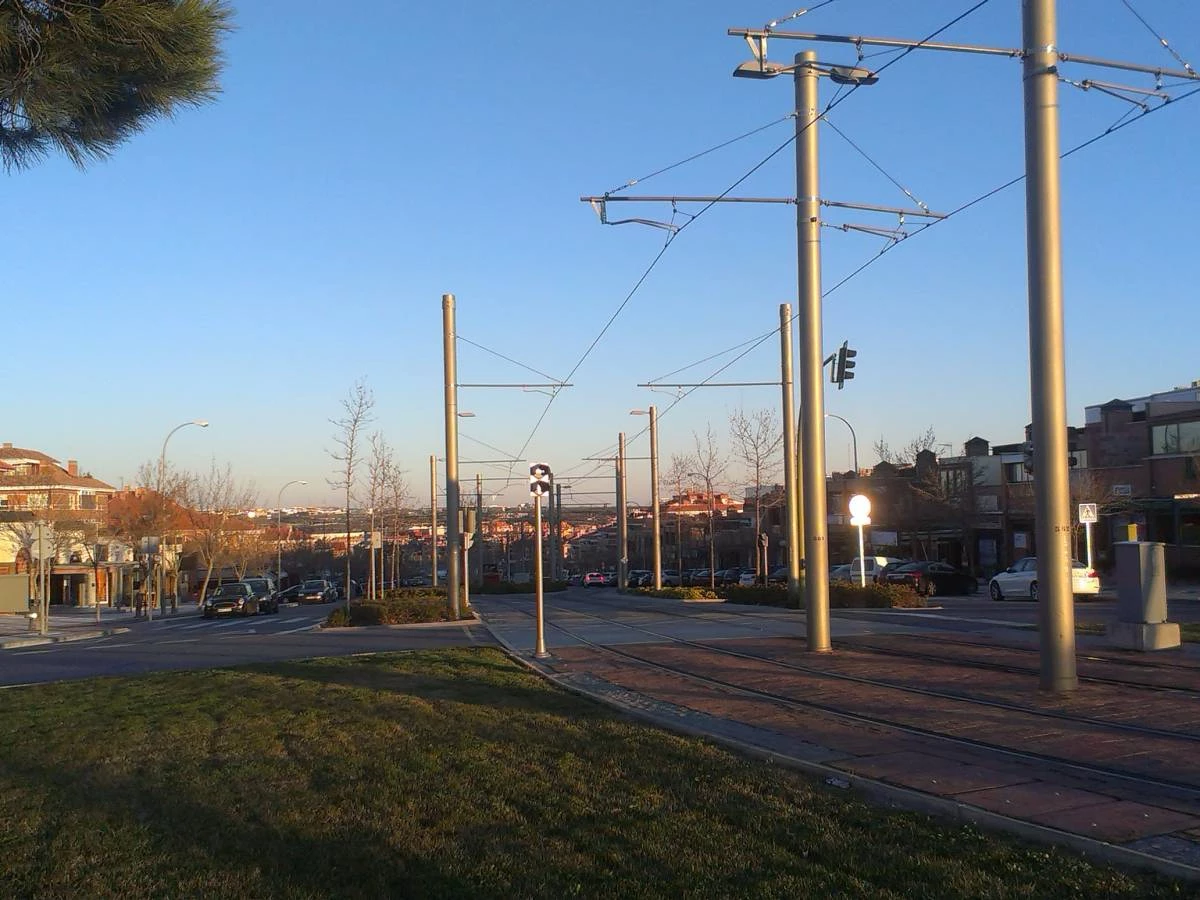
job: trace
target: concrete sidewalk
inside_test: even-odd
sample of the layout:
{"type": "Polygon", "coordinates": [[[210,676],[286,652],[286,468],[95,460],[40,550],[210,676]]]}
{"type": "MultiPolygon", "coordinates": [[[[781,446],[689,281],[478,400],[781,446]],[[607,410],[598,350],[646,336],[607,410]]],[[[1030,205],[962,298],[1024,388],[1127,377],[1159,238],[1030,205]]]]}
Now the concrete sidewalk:
{"type": "Polygon", "coordinates": [[[1033,840],[1068,845],[1102,861],[1154,869],[1178,878],[1200,881],[1200,709],[1194,691],[1200,687],[1200,660],[1193,653],[1131,654],[1133,664],[1080,660],[1080,691],[1066,699],[1038,693],[1035,655],[1026,647],[997,647],[992,637],[944,634],[953,662],[929,662],[928,652],[940,635],[930,631],[927,636],[879,634],[836,639],[833,654],[807,654],[800,638],[779,636],[702,640],[714,650],[673,641],[606,648],[577,643],[553,649],[551,659],[535,660],[527,650],[508,649],[518,658],[559,685],[666,728],[703,736],[817,775],[834,789],[853,789],[884,803],[1006,831],[1033,840]],[[1121,686],[1116,675],[1142,685],[1121,686]],[[927,651],[920,660],[902,655],[927,651]]]}
{"type": "MultiPolygon", "coordinates": [[[[0,650],[82,640],[124,633],[134,624],[146,620],[144,616],[136,616],[127,608],[120,609],[101,606],[98,622],[95,607],[51,607],[47,634],[40,634],[27,615],[21,614],[0,615],[0,650]]],[[[182,603],[174,614],[168,611],[165,615],[156,610],[155,619],[197,615],[195,603],[182,603]]]]}

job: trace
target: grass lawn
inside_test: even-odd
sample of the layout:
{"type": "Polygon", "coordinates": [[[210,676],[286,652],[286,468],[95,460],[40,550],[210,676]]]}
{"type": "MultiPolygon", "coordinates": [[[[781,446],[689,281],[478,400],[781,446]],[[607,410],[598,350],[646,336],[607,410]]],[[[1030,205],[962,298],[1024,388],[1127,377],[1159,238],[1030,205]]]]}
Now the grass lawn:
{"type": "Polygon", "coordinates": [[[712,745],[628,722],[587,701],[559,692],[490,649],[355,657],[130,678],[109,678],[0,691],[0,896],[82,898],[711,897],[1194,897],[1184,886],[1156,877],[1094,866],[1066,852],[1024,845],[968,827],[942,826],[921,816],[877,810],[779,767],[745,760],[712,745]]]}
{"type": "Polygon", "coordinates": [[[1183,641],[1200,642],[1200,623],[1186,623],[1181,625],[1181,633],[1183,641]]]}

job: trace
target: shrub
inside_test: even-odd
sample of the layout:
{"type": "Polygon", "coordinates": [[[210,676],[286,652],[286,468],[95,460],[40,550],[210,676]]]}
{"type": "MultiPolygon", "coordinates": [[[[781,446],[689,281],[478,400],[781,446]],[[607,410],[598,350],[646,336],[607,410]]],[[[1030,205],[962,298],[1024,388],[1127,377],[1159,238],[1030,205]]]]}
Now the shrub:
{"type": "Polygon", "coordinates": [[[869,583],[865,586],[843,581],[834,581],[829,585],[830,608],[918,608],[926,606],[925,600],[911,588],[904,585],[869,583]]]}
{"type": "Polygon", "coordinates": [[[631,589],[629,593],[658,598],[688,600],[720,599],[718,594],[706,588],[692,587],[666,587],[658,590],[651,588],[641,588],[631,589]]]}
{"type": "MultiPolygon", "coordinates": [[[[739,604],[756,605],[762,605],[789,608],[786,586],[782,585],[730,586],[721,590],[728,602],[739,604]]],[[[790,608],[799,608],[794,603],[790,608]]]]}
{"type": "Polygon", "coordinates": [[[446,588],[442,586],[435,587],[427,586],[418,586],[416,587],[405,587],[389,589],[382,592],[382,598],[384,602],[395,600],[436,597],[446,601],[446,588]]]}
{"type": "MultiPolygon", "coordinates": [[[[326,627],[368,626],[377,625],[410,624],[453,621],[444,592],[423,596],[390,596],[383,601],[375,603],[355,602],[348,608],[341,606],[331,612],[326,621],[326,627]]],[[[462,618],[472,618],[470,612],[462,618]]]]}

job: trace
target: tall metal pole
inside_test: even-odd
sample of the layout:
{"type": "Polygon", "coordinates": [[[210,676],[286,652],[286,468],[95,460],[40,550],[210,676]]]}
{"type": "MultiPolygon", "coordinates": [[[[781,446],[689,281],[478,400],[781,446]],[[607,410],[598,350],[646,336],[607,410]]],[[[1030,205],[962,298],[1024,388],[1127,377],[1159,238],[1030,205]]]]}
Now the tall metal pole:
{"type": "Polygon", "coordinates": [[[1057,86],[1056,5],[1054,0],[1023,0],[1023,23],[1028,273],[1032,434],[1037,456],[1037,477],[1035,494],[1040,636],[1041,688],[1062,694],[1077,689],[1071,562],[1072,557],[1069,497],[1063,318],[1057,86]]]}
{"type": "Polygon", "coordinates": [[[476,567],[477,583],[482,585],[484,568],[483,538],[484,534],[483,517],[483,490],[481,473],[476,473],[476,542],[479,546],[476,555],[477,560],[476,567]]]}
{"type": "Polygon", "coordinates": [[[659,482],[659,457],[656,406],[650,405],[648,409],[650,434],[651,497],[653,528],[653,585],[655,590],[662,590],[662,559],[659,482]]]}
{"type": "Polygon", "coordinates": [[[837,419],[846,425],[850,431],[852,439],[852,443],[853,465],[855,474],[857,477],[858,471],[857,440],[855,430],[849,421],[840,415],[826,412],[825,416],[837,419]]]}
{"type": "Polygon", "coordinates": [[[450,609],[456,619],[460,614],[460,543],[458,526],[459,512],[459,488],[458,477],[456,341],[455,320],[455,299],[453,294],[444,294],[442,298],[444,369],[447,510],[445,519],[447,538],[446,564],[447,568],[446,586],[450,609]]]}
{"type": "Polygon", "coordinates": [[[554,485],[554,494],[551,500],[555,510],[555,531],[553,541],[555,576],[556,580],[562,580],[563,572],[562,531],[562,507],[561,484],[556,481],[554,485]]]}
{"type": "Polygon", "coordinates": [[[438,586],[437,553],[437,529],[438,525],[437,506],[437,486],[436,455],[430,455],[430,481],[431,515],[431,583],[433,587],[438,586]]]}
{"type": "Polygon", "coordinates": [[[818,76],[814,51],[804,51],[795,55],[795,72],[798,282],[799,286],[800,358],[802,469],[805,534],[805,592],[808,650],[830,651],[824,421],[820,246],[820,216],[818,162],[818,76]]]}
{"type": "Polygon", "coordinates": [[[623,591],[627,588],[628,566],[628,527],[626,501],[626,490],[625,469],[626,455],[625,432],[619,432],[618,455],[616,462],[616,498],[618,509],[618,588],[623,591]]]}
{"type": "Polygon", "coordinates": [[[534,570],[536,617],[536,632],[535,657],[541,659],[549,656],[545,646],[544,627],[544,590],[542,572],[542,518],[541,509],[542,499],[541,495],[535,493],[532,497],[535,509],[534,523],[535,539],[534,570]]]}
{"type": "Polygon", "coordinates": [[[800,520],[802,516],[798,486],[794,377],[792,345],[793,335],[791,320],[791,305],[783,302],[780,306],[780,335],[782,402],[782,414],[784,434],[784,468],[786,503],[788,552],[787,556],[788,570],[787,593],[790,607],[799,609],[801,595],[800,574],[800,561],[802,553],[800,520]]]}

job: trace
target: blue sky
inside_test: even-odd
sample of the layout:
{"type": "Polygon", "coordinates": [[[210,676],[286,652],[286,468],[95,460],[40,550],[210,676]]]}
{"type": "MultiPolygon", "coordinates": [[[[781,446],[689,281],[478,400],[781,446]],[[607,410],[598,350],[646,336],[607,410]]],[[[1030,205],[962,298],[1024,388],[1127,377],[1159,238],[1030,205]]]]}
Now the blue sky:
{"type": "MultiPolygon", "coordinates": [[[[463,460],[521,453],[567,476],[611,469],[581,457],[611,454],[619,430],[630,433],[630,456],[646,456],[645,420],[627,412],[657,402],[662,458],[688,449],[709,423],[724,441],[732,409],[779,408],[778,387],[700,389],[670,409],[676,395],[636,387],[770,330],[796,291],[794,210],[785,206],[717,205],[679,234],[590,355],[579,360],[664,244],[664,231],[635,225],[604,227],[579,196],[604,192],[772,121],[765,131],[635,186],[629,192],[713,195],[725,190],[789,137],[791,79],[757,82],[729,77],[748,50],[726,28],[759,26],[794,10],[774,3],[613,0],[604,4],[363,2],[336,14],[327,2],[238,2],[220,100],[156,126],[81,173],[61,158],[5,176],[7,209],[23,226],[7,232],[6,364],[11,376],[4,440],[47,451],[117,485],[154,457],[174,424],[203,416],[212,426],[180,430],[169,443],[172,464],[199,470],[214,458],[257,484],[267,505],[286,480],[308,479],[287,493],[288,502],[333,502],[332,419],[355,379],[365,378],[377,397],[375,427],[391,441],[419,499],[428,495],[428,455],[442,453],[441,293],[457,294],[459,335],[570,382],[534,431],[548,398],[519,390],[461,389],[463,460]]],[[[929,427],[956,449],[975,434],[1000,444],[1019,440],[1030,418],[1023,189],[1021,184],[901,244],[825,300],[823,342],[829,353],[846,339],[859,351],[855,381],[826,395],[827,409],[855,423],[864,466],[880,436],[896,447],[929,427]]],[[[1200,118],[1200,96],[1170,105],[1066,160],[1062,169],[1069,421],[1082,425],[1084,405],[1166,389],[1200,377],[1195,348],[1200,312],[1193,219],[1200,190],[1192,162],[1200,118]]],[[[934,210],[951,210],[1021,173],[1024,164],[1019,61],[917,51],[831,111],[829,120],[891,176],[934,210]]],[[[796,30],[922,38],[971,7],[969,0],[838,0],[784,26],[796,30]]],[[[1178,67],[1120,0],[1060,4],[1059,45],[1065,52],[1178,67]]],[[[821,128],[823,198],[903,207],[912,203],[831,127],[821,128]]],[[[1131,108],[1124,100],[1061,86],[1063,149],[1101,133],[1131,108]]],[[[1130,0],[1186,61],[1200,66],[1200,6],[1189,0],[1130,0]]],[[[945,40],[1019,46],[1020,3],[994,0],[942,36],[945,40]]],[[[823,273],[827,289],[879,252],[880,238],[823,229],[823,273]]],[[[459,345],[460,382],[522,382],[538,377],[470,345],[459,345]]],[[[734,191],[752,196],[794,196],[794,157],[787,147],[734,191]]],[[[721,382],[778,378],[778,340],[773,338],[719,375],[721,382]]],[[[1064,65],[1063,75],[1150,87],[1148,76],[1064,65]]],[[[830,468],[849,468],[848,432],[834,421],[827,435],[830,468]]],[[[895,224],[884,215],[828,212],[828,223],[895,224]]],[[[728,354],[666,380],[700,382],[733,356],[728,354]]],[[[819,45],[821,61],[854,63],[853,47],[819,45]]],[[[631,462],[631,497],[648,494],[646,463],[631,462]]],[[[669,219],[669,208],[627,204],[616,213],[669,219]]],[[[805,44],[774,39],[769,56],[785,62],[805,44]]],[[[505,470],[464,462],[463,479],[505,470]]]]}

